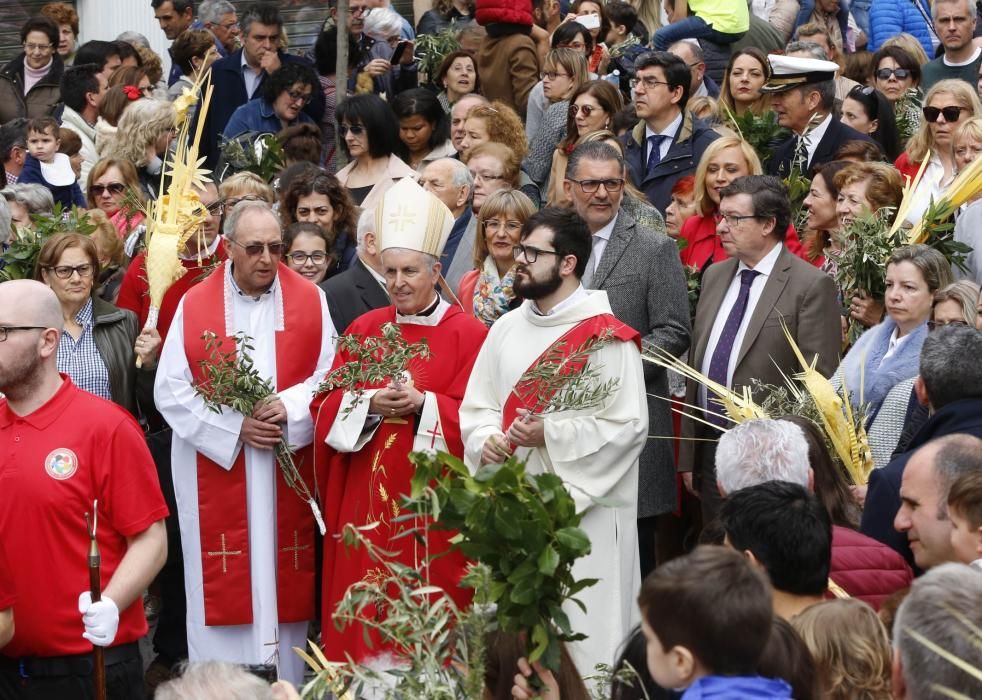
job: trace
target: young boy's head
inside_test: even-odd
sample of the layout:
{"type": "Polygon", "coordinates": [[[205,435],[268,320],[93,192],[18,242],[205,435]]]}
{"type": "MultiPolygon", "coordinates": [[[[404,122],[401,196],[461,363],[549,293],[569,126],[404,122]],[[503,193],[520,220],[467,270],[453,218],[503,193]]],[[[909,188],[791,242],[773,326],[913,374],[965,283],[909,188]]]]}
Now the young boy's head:
{"type": "Polygon", "coordinates": [[[52,117],[41,117],[29,120],[27,126],[28,153],[41,162],[51,163],[60,146],[59,132],[60,128],[58,122],[52,117]]]}
{"type": "Polygon", "coordinates": [[[947,500],[949,517],[951,522],[951,545],[957,560],[963,563],[969,563],[982,558],[982,471],[972,471],[959,477],[952,483],[947,500]]]}
{"type": "Polygon", "coordinates": [[[638,601],[642,614],[642,626],[647,642],[647,662],[649,671],[657,683],[664,688],[684,688],[706,675],[741,676],[753,675],[771,631],[773,616],[770,585],[764,574],[739,552],[720,546],[699,546],[691,554],[673,560],[659,567],[645,579],[638,601]]]}

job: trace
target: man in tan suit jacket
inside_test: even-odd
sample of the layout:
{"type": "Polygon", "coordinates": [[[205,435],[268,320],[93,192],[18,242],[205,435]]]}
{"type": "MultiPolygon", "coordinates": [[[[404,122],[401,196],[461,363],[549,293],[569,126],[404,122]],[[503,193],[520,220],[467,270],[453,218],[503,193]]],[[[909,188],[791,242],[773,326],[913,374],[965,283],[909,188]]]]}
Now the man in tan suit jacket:
{"type": "MultiPolygon", "coordinates": [[[[781,242],[790,222],[790,206],[786,189],[778,178],[771,176],[748,176],[739,178],[721,191],[720,216],[716,231],[730,259],[710,266],[705,272],[692,335],[690,366],[739,392],[754,379],[769,385],[782,386],[786,377],[801,370],[782,329],[782,318],[808,362],[818,355],[818,370],[829,377],[839,362],[841,327],[837,288],[831,277],[793,255],[781,242]]],[[[681,423],[683,438],[678,465],[688,488],[701,497],[704,525],[716,519],[720,498],[715,479],[715,449],[720,430],[686,416],[681,423]]],[[[706,392],[697,384],[689,381],[685,402],[691,406],[706,407],[706,392]]],[[[731,424],[691,408],[686,411],[725,427],[731,424]]],[[[710,410],[723,412],[717,404],[710,410]]]]}

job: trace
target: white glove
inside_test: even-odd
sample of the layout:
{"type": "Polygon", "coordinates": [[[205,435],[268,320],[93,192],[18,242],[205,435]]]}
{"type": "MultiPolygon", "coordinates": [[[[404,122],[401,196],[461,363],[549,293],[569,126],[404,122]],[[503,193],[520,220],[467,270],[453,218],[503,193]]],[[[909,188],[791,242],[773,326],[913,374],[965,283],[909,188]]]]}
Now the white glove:
{"type": "Polygon", "coordinates": [[[91,599],[91,593],[87,591],[80,594],[78,604],[79,611],[82,615],[85,631],[82,636],[94,645],[108,647],[113,643],[118,629],[119,621],[119,611],[115,601],[103,595],[100,601],[93,603],[91,599]]]}

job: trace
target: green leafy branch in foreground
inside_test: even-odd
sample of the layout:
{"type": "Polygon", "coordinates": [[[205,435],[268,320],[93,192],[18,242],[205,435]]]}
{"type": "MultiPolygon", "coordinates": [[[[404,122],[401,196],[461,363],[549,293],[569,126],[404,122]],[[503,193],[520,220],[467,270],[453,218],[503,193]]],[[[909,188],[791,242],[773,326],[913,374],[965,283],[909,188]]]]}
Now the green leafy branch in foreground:
{"type": "Polygon", "coordinates": [[[530,661],[541,660],[545,667],[557,672],[560,665],[560,642],[582,640],[586,635],[574,633],[562,605],[571,601],[585,611],[585,607],[575,594],[596,583],[596,579],[575,579],[572,572],[574,562],[590,552],[591,542],[579,525],[583,517],[561,479],[553,474],[527,475],[525,464],[511,456],[504,464],[483,466],[473,476],[461,460],[446,453],[413,452],[410,457],[416,468],[410,496],[403,504],[408,512],[433,517],[433,527],[459,532],[452,544],[466,557],[486,565],[491,575],[485,592],[486,602],[496,606],[496,621],[501,632],[527,635],[530,661]]]}
{"type": "Polygon", "coordinates": [[[55,204],[51,214],[31,214],[32,226],[14,230],[9,239],[9,245],[0,256],[3,266],[0,270],[0,281],[19,279],[32,279],[37,259],[43,244],[52,236],[59,233],[70,232],[90,235],[96,228],[85,211],[75,206],[65,213],[60,202],[55,204]]]}

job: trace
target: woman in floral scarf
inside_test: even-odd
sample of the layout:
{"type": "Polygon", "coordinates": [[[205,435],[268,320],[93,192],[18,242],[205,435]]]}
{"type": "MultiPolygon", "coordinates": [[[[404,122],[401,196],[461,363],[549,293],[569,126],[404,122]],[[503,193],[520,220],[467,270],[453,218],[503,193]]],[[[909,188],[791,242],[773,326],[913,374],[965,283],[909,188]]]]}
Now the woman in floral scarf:
{"type": "Polygon", "coordinates": [[[519,242],[522,226],[535,211],[532,201],[519,190],[501,190],[490,195],[481,207],[477,223],[478,231],[475,241],[474,262],[475,268],[462,277],[458,291],[458,296],[465,311],[470,312],[489,327],[504,314],[520,305],[521,301],[513,292],[514,266],[513,246],[519,242]]]}

